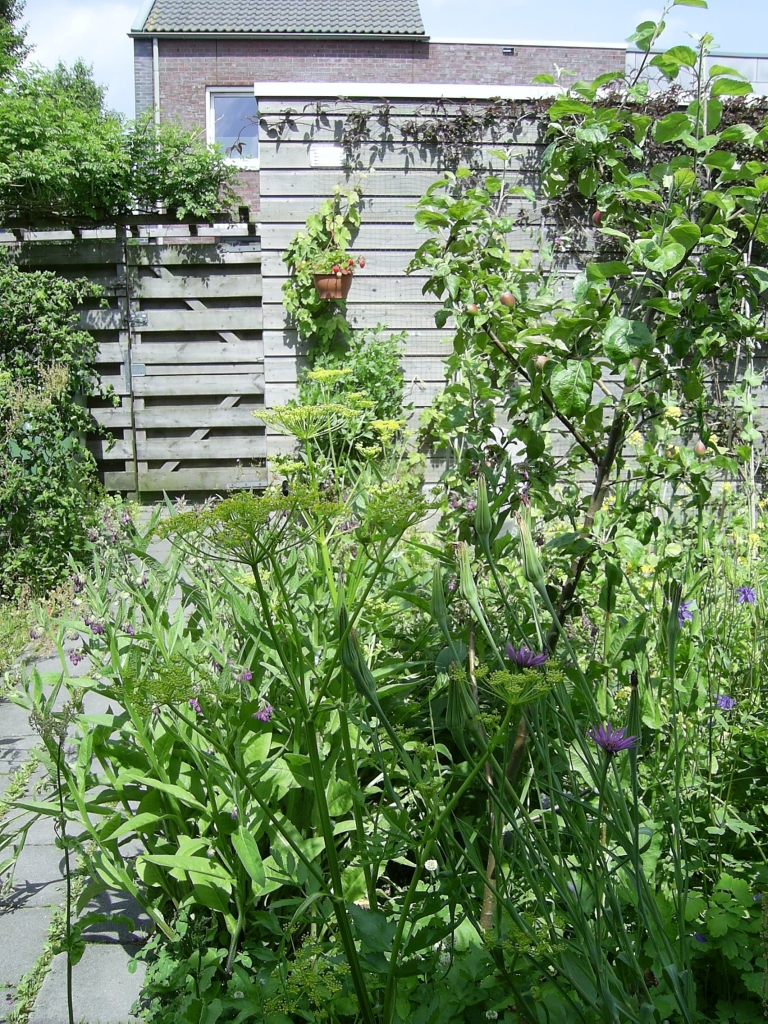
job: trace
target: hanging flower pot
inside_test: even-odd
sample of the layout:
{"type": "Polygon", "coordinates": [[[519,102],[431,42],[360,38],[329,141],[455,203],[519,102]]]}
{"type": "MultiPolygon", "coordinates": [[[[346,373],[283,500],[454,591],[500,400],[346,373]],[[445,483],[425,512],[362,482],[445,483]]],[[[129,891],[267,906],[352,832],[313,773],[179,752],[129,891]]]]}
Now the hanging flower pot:
{"type": "Polygon", "coordinates": [[[365,264],[365,258],[350,256],[346,251],[338,249],[322,251],[304,266],[313,273],[314,282],[321,300],[337,301],[346,299],[350,289],[354,272],[357,267],[363,268],[365,264]]]}
{"type": "Polygon", "coordinates": [[[314,282],[321,300],[343,300],[347,298],[352,284],[352,274],[348,273],[336,275],[332,273],[328,274],[316,274],[314,276],[314,282]]]}

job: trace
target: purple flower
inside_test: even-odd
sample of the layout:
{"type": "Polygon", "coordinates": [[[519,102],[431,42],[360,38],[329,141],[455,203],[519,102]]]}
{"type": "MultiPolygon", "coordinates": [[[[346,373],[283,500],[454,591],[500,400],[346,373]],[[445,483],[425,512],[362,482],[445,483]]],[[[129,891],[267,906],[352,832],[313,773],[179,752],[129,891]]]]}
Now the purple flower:
{"type": "Polygon", "coordinates": [[[189,700],[189,705],[195,713],[199,715],[203,713],[202,708],[197,698],[193,698],[189,700]]]}
{"type": "Polygon", "coordinates": [[[262,722],[267,723],[270,721],[274,711],[273,707],[270,704],[266,703],[261,709],[254,713],[253,717],[262,722]]]}
{"type": "Polygon", "coordinates": [[[680,627],[682,627],[686,621],[693,621],[693,616],[692,603],[689,601],[681,601],[678,608],[678,618],[680,627]]]}
{"type": "Polygon", "coordinates": [[[506,653],[509,659],[520,668],[533,668],[542,666],[547,660],[548,656],[547,652],[542,652],[537,654],[523,645],[519,649],[515,649],[512,643],[508,643],[506,649],[506,653]]]}
{"type": "Polygon", "coordinates": [[[36,640],[40,639],[42,634],[35,628],[31,628],[29,631],[29,638],[32,640],[36,640]]]}
{"type": "Polygon", "coordinates": [[[136,636],[135,635],[135,629],[131,623],[129,623],[124,626],[123,631],[126,634],[132,637],[136,636]]]}
{"type": "Polygon", "coordinates": [[[105,632],[105,625],[97,621],[92,621],[88,624],[91,630],[94,635],[103,635],[105,632]]]}
{"type": "Polygon", "coordinates": [[[716,695],[715,699],[718,707],[719,708],[724,711],[731,711],[736,707],[737,701],[732,695],[716,695]]]}
{"type": "Polygon", "coordinates": [[[639,741],[637,736],[626,736],[626,727],[621,727],[615,730],[610,721],[597,727],[590,727],[587,732],[587,736],[609,755],[613,755],[621,751],[635,747],[639,741]]]}
{"type": "Polygon", "coordinates": [[[94,543],[99,539],[99,531],[93,528],[89,528],[86,535],[89,542],[94,543]]]}
{"type": "Polygon", "coordinates": [[[123,515],[121,521],[123,525],[128,525],[132,522],[131,518],[130,513],[126,511],[123,515]]]}
{"type": "Polygon", "coordinates": [[[77,651],[72,651],[69,655],[69,659],[73,666],[77,666],[81,662],[83,661],[85,656],[81,653],[77,651]]]}
{"type": "Polygon", "coordinates": [[[471,499],[467,501],[465,508],[467,512],[472,512],[476,510],[477,504],[475,500],[471,499]]]}
{"type": "Polygon", "coordinates": [[[74,593],[78,593],[82,592],[85,588],[86,584],[84,578],[77,574],[72,578],[72,584],[74,593]]]}
{"type": "Polygon", "coordinates": [[[235,680],[241,682],[250,682],[253,677],[251,671],[248,669],[242,669],[240,672],[234,675],[235,680]]]}
{"type": "Polygon", "coordinates": [[[707,939],[705,935],[697,932],[698,933],[694,933],[693,938],[697,941],[701,943],[706,943],[707,939]]]}
{"type": "Polygon", "coordinates": [[[737,604],[747,604],[754,605],[756,602],[756,591],[750,586],[744,586],[737,587],[736,594],[737,604]]]}

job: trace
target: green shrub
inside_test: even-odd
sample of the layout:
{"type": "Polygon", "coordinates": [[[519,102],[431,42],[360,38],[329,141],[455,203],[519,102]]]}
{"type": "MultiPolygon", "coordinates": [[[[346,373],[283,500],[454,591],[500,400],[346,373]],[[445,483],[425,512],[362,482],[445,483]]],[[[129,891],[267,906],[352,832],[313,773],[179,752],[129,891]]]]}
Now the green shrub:
{"type": "Polygon", "coordinates": [[[33,223],[52,218],[93,218],[101,221],[135,212],[153,212],[160,205],[183,216],[209,217],[234,201],[232,168],[225,164],[223,154],[205,144],[198,133],[168,123],[156,126],[151,116],[127,125],[120,116],[104,108],[103,92],[93,81],[88,69],[79,62],[71,71],[61,65],[53,71],[38,69],[18,71],[0,85],[0,216],[25,218],[33,223]]]}
{"type": "Polygon", "coordinates": [[[85,434],[94,428],[85,404],[88,396],[98,393],[94,375],[97,344],[91,334],[78,330],[75,307],[98,290],[87,281],[69,282],[49,272],[24,273],[4,254],[0,254],[0,594],[9,596],[26,586],[36,593],[45,593],[63,576],[69,558],[87,559],[87,530],[93,519],[98,498],[94,459],[84,443],[85,434]]]}

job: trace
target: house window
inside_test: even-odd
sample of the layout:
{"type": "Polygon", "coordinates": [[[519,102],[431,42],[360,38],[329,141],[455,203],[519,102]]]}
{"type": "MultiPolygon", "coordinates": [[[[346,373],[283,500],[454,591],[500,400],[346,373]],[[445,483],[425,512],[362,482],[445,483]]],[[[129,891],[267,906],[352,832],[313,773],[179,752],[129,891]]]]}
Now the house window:
{"type": "Polygon", "coordinates": [[[208,144],[218,143],[224,151],[227,158],[239,166],[255,169],[259,165],[258,109],[257,101],[251,91],[233,89],[209,90],[208,119],[208,144]]]}

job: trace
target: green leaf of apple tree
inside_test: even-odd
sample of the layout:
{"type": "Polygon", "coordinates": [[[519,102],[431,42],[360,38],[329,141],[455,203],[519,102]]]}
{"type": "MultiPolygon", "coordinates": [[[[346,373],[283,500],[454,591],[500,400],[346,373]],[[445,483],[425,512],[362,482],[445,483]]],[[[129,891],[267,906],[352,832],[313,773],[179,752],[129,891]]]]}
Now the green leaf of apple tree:
{"type": "Polygon", "coordinates": [[[653,338],[647,327],[641,322],[627,319],[616,315],[609,321],[603,336],[603,350],[606,356],[613,362],[617,364],[625,363],[634,358],[641,358],[649,352],[653,346],[653,338]]]}
{"type": "Polygon", "coordinates": [[[558,411],[567,416],[584,414],[588,408],[591,400],[592,390],[592,368],[588,362],[579,360],[569,360],[564,367],[559,367],[553,372],[550,383],[553,398],[558,411]]]}

